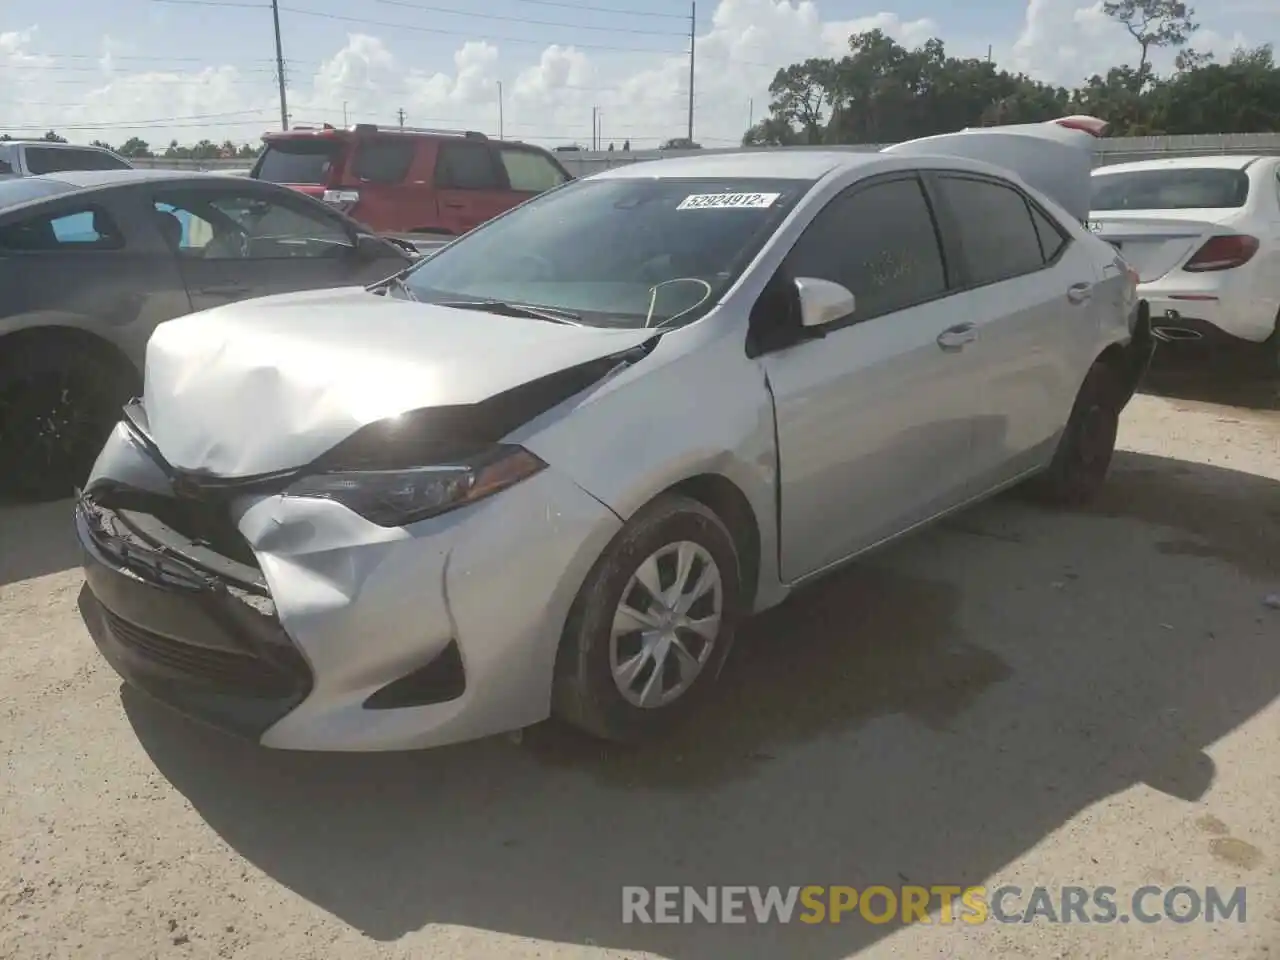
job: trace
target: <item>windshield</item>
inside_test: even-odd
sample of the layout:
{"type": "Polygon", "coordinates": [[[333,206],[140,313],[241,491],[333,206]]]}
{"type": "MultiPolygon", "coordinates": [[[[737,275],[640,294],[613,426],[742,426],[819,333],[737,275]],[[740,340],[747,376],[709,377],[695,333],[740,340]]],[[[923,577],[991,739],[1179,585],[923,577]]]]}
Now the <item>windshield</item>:
{"type": "Polygon", "coordinates": [[[6,208],[69,190],[70,186],[64,183],[36,178],[16,178],[0,181],[0,209],[6,208]]]}
{"type": "Polygon", "coordinates": [[[259,161],[255,175],[256,179],[285,184],[305,184],[318,185],[325,184],[333,161],[339,153],[340,145],[332,140],[309,138],[278,139],[269,143],[259,161]]]}
{"type": "Polygon", "coordinates": [[[1096,173],[1093,178],[1092,211],[1129,210],[1165,210],[1244,207],[1249,189],[1248,177],[1242,170],[1218,168],[1183,168],[1146,170],[1117,173],[1096,173]]]}
{"type": "Polygon", "coordinates": [[[405,276],[410,291],[419,301],[498,300],[571,312],[587,324],[630,327],[691,322],[709,310],[736,279],[813,181],[788,179],[635,179],[581,180],[538,197],[446,247],[405,276]]]}

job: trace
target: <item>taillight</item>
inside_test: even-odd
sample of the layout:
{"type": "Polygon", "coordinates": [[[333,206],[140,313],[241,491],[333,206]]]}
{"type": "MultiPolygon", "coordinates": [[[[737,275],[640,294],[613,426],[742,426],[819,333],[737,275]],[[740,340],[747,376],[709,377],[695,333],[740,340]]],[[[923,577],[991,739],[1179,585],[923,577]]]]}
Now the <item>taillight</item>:
{"type": "Polygon", "coordinates": [[[1181,267],[1186,272],[1206,272],[1226,270],[1238,267],[1248,262],[1255,254],[1259,247],[1259,239],[1253,236],[1240,234],[1213,236],[1181,267]]]}
{"type": "Polygon", "coordinates": [[[328,204],[334,205],[345,212],[350,210],[359,202],[360,196],[357,190],[325,190],[323,194],[323,201],[328,204]]]}

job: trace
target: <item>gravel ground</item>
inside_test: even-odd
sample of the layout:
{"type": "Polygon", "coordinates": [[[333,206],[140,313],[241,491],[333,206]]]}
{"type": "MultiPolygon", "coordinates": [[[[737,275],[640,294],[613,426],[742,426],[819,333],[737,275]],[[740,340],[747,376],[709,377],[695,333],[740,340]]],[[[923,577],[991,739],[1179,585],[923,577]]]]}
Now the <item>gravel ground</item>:
{"type": "Polygon", "coordinates": [[[1112,481],[1102,501],[1084,513],[1049,513],[1007,496],[950,520],[812,588],[751,626],[712,706],[685,736],[640,752],[607,750],[555,729],[431,752],[360,757],[270,753],[227,741],[128,693],[98,657],[74,613],[79,576],[64,504],[0,513],[0,957],[9,958],[510,958],[836,958],[847,957],[1280,957],[1280,613],[1264,601],[1280,589],[1280,412],[1141,395],[1127,413],[1112,481]],[[1111,885],[1124,893],[1143,884],[1247,887],[1247,922],[1136,925],[924,925],[624,926],[619,920],[622,884],[904,884],[1111,885]]]}

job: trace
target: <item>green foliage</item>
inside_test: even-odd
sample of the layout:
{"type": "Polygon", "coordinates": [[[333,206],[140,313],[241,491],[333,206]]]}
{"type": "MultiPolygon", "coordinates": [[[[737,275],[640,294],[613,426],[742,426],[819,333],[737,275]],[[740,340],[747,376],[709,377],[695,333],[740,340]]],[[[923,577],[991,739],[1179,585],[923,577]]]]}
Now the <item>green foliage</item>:
{"type": "Polygon", "coordinates": [[[1071,91],[1000,69],[990,61],[947,56],[943,42],[936,38],[910,50],[878,30],[850,36],[848,54],[840,58],[814,58],[779,69],[770,87],[771,101],[768,115],[744,134],[743,145],[890,143],[976,126],[1045,121],[1076,113],[1092,115],[1110,122],[1110,136],[1269,132],[1280,130],[1280,74],[1270,45],[1237,52],[1226,65],[1185,45],[1198,28],[1193,9],[1177,0],[1120,0],[1104,3],[1104,11],[1133,37],[1139,49],[1138,66],[1118,65],[1071,91]],[[1150,52],[1156,48],[1177,48],[1175,72],[1166,78],[1156,77],[1150,65],[1150,52]]]}

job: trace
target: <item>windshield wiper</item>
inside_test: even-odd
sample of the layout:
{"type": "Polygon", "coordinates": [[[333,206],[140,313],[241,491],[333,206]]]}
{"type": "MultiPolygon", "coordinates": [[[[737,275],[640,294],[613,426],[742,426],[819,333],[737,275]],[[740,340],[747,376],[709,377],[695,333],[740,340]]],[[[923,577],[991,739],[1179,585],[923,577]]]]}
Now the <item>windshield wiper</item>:
{"type": "Polygon", "coordinates": [[[568,310],[539,306],[533,306],[504,300],[489,299],[485,300],[438,301],[436,305],[460,309],[468,309],[484,311],[506,316],[545,320],[549,322],[579,326],[583,325],[581,315],[568,310]]]}

